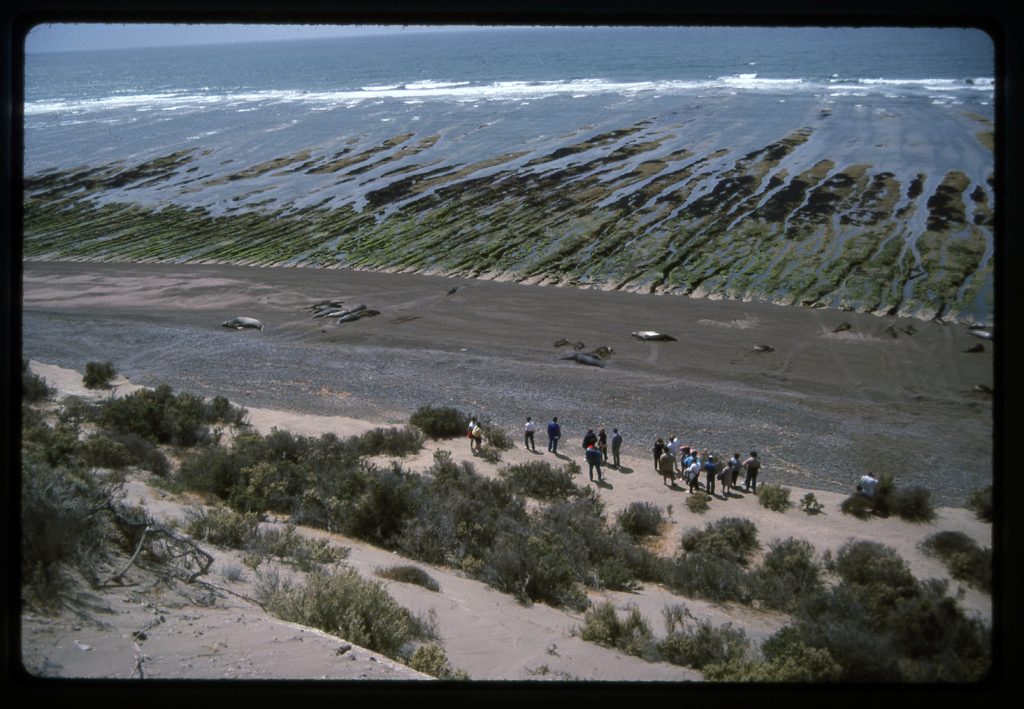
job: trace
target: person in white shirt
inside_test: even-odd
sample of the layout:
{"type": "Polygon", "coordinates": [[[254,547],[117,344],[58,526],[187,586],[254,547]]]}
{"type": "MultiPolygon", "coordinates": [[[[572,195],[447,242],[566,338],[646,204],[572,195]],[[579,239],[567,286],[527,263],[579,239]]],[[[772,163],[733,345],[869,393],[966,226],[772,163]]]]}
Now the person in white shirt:
{"type": "Polygon", "coordinates": [[[871,473],[867,473],[861,477],[858,489],[865,497],[872,497],[875,492],[875,488],[878,482],[877,478],[871,473]]]}
{"type": "Polygon", "coordinates": [[[533,421],[532,423],[531,417],[527,417],[525,427],[525,445],[527,449],[536,452],[536,449],[534,441],[535,425],[533,421]]]}

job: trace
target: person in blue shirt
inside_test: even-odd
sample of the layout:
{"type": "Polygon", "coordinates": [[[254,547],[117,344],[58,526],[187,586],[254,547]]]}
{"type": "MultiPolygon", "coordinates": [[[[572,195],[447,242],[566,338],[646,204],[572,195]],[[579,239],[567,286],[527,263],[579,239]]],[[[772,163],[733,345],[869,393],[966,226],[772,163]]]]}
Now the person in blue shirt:
{"type": "Polygon", "coordinates": [[[553,417],[552,421],[547,425],[548,447],[549,452],[557,454],[557,448],[561,433],[560,426],[557,417],[553,417]]]}
{"type": "Polygon", "coordinates": [[[706,488],[708,493],[713,495],[715,492],[715,480],[716,464],[713,455],[709,454],[703,467],[706,474],[706,488]]]}

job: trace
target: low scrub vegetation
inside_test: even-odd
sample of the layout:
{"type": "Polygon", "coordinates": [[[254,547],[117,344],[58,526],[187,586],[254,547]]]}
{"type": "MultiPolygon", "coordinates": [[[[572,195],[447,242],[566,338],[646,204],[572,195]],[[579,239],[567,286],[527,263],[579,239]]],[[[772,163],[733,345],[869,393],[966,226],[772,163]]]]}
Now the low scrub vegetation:
{"type": "Polygon", "coordinates": [[[408,659],[411,655],[411,645],[418,640],[435,640],[428,625],[416,618],[390,596],[379,582],[364,579],[353,568],[343,566],[311,573],[299,584],[274,573],[265,573],[259,578],[257,599],[270,612],[284,620],[317,628],[353,643],[396,659],[408,659]]]}
{"type": "Polygon", "coordinates": [[[732,627],[731,622],[716,626],[708,620],[696,618],[684,604],[675,604],[664,608],[666,636],[657,643],[657,651],[662,659],[671,663],[700,669],[733,665],[744,661],[750,651],[750,642],[742,629],[732,627]]]}
{"type": "Polygon", "coordinates": [[[990,593],[992,589],[992,549],[981,547],[972,539],[962,532],[954,531],[941,531],[930,536],[922,542],[922,548],[928,553],[937,557],[943,561],[953,578],[963,581],[975,587],[990,593]]]}
{"type": "Polygon", "coordinates": [[[554,467],[546,461],[532,461],[508,466],[499,471],[499,476],[513,492],[540,500],[563,500],[580,492],[573,479],[581,473],[578,464],[571,462],[559,467],[554,467]]]}
{"type": "Polygon", "coordinates": [[[810,515],[815,515],[821,513],[824,509],[824,505],[818,501],[814,493],[808,491],[801,499],[799,505],[799,509],[810,515]]]}
{"type": "Polygon", "coordinates": [[[612,603],[605,602],[591,607],[585,614],[583,626],[579,629],[579,634],[582,639],[620,650],[630,655],[643,656],[650,653],[653,640],[653,633],[648,623],[642,616],[637,607],[630,607],[626,619],[621,619],[612,603]]]}
{"type": "MultiPolygon", "coordinates": [[[[684,531],[678,556],[657,557],[640,543],[663,525],[662,509],[648,503],[633,503],[610,521],[598,492],[573,484],[579,466],[509,465],[494,478],[478,474],[471,463],[457,463],[444,450],[436,453],[431,468],[421,474],[367,460],[367,452],[402,448],[359,438],[303,437],[279,430],[263,435],[241,428],[224,444],[211,437],[192,447],[171,449],[181,464],[165,478],[180,488],[202,493],[214,507],[191,512],[185,529],[195,541],[238,548],[257,575],[262,602],[284,617],[324,628],[420,667],[438,677],[459,678],[432,637],[431,623],[396,608],[379,583],[365,581],[339,563],[348,552],[298,532],[297,523],[355,537],[421,562],[449,566],[527,603],[542,602],[587,613],[580,635],[626,652],[700,667],[707,678],[737,681],[974,681],[985,676],[990,663],[990,628],[962,612],[942,581],[914,579],[905,561],[885,545],[858,540],[818,558],[811,544],[794,538],[770,541],[759,565],[751,564],[761,547],[755,525],[748,518],[730,517],[684,531]],[[740,630],[696,620],[683,606],[666,610],[667,637],[655,643],[647,623],[633,607],[624,617],[611,605],[590,606],[586,589],[634,590],[643,582],[661,583],[676,593],[712,601],[750,604],[787,613],[792,622],[754,651],[740,630]],[[276,577],[284,561],[309,575],[303,583],[276,577]],[[289,515],[291,524],[277,527],[259,523],[267,511],[289,515]]],[[[70,576],[97,579],[102,572],[105,540],[133,551],[148,525],[143,514],[116,501],[124,470],[151,455],[161,456],[159,430],[176,430],[166,420],[240,420],[229,403],[178,397],[167,389],[129,405],[139,420],[121,430],[126,411],[105,419],[106,408],[71,398],[55,413],[22,404],[22,595],[37,605],[58,605],[70,576]],[[83,424],[104,422],[84,436],[83,424]]],[[[958,535],[943,533],[926,539],[924,549],[945,559],[953,576],[983,588],[991,586],[991,554],[958,535]]],[[[377,570],[381,577],[432,588],[437,582],[413,565],[377,570]]],[[[890,480],[886,500],[899,499],[890,480]]]]}
{"type": "Polygon", "coordinates": [[[690,511],[698,514],[702,514],[710,508],[710,504],[711,496],[704,491],[698,490],[686,498],[687,507],[690,511]]]}
{"type": "Polygon", "coordinates": [[[85,371],[83,377],[83,383],[86,388],[91,389],[105,389],[110,388],[110,383],[116,375],[116,370],[112,362],[88,362],[85,366],[85,371]]]}
{"type": "Polygon", "coordinates": [[[53,398],[55,394],[55,389],[47,384],[45,380],[30,370],[28,359],[22,359],[22,400],[27,403],[36,403],[46,401],[53,398]]]}
{"type": "Polygon", "coordinates": [[[869,497],[859,493],[846,498],[840,505],[842,512],[863,519],[867,519],[874,515],[882,517],[893,515],[910,522],[928,522],[935,518],[935,512],[932,504],[930,491],[920,486],[901,488],[896,485],[892,476],[884,473],[879,478],[874,494],[869,497]]]}
{"type": "Polygon", "coordinates": [[[791,490],[783,486],[774,484],[767,484],[759,487],[756,494],[761,506],[773,511],[780,512],[784,512],[792,506],[790,499],[791,490]]]}
{"type": "Polygon", "coordinates": [[[972,492],[967,501],[967,508],[975,512],[976,517],[980,520],[991,523],[993,520],[993,486],[989,485],[985,487],[972,492]]]}
{"type": "Polygon", "coordinates": [[[635,501],[631,503],[618,514],[617,520],[619,527],[633,538],[658,535],[662,525],[665,521],[665,517],[658,506],[648,502],[635,501]]]}
{"type": "Polygon", "coordinates": [[[409,565],[396,565],[383,568],[378,568],[375,572],[379,577],[401,582],[414,584],[435,592],[440,591],[440,586],[437,581],[426,572],[418,567],[409,565]]]}
{"type": "Polygon", "coordinates": [[[469,417],[457,409],[450,407],[437,407],[428,405],[420,407],[411,416],[409,420],[410,425],[417,427],[428,437],[432,439],[444,439],[466,436],[469,421],[469,417]]]}

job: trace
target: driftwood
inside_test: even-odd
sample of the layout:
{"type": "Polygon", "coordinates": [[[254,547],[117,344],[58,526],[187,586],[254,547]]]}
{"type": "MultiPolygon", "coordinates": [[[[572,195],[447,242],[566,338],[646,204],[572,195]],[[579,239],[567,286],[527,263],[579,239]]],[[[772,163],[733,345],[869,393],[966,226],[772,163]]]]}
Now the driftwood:
{"type": "Polygon", "coordinates": [[[214,557],[190,540],[179,536],[159,525],[154,524],[147,514],[141,521],[127,518],[124,508],[114,504],[108,504],[108,509],[114,517],[117,524],[126,530],[141,530],[140,539],[132,556],[124,567],[100,585],[104,586],[113,583],[120,583],[124,575],[137,560],[143,549],[168,562],[168,567],[175,576],[182,579],[187,583],[193,583],[199,576],[206,575],[213,563],[214,557]]]}

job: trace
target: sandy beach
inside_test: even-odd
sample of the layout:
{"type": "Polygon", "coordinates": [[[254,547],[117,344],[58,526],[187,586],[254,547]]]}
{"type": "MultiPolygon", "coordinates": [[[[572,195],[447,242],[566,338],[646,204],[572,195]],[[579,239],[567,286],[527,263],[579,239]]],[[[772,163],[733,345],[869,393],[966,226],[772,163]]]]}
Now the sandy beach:
{"type": "Polygon", "coordinates": [[[864,470],[892,473],[898,484],[927,486],[937,505],[962,506],[970,492],[992,482],[993,342],[973,336],[966,325],[739,301],[648,295],[412,274],[300,268],[28,261],[23,270],[23,356],[81,371],[88,361],[112,361],[119,373],[144,386],[169,383],[175,390],[225,396],[248,408],[403,424],[419,405],[448,405],[489,418],[516,436],[527,415],[542,423],[558,415],[568,442],[580,438],[588,427],[620,428],[626,454],[645,459],[655,436],[676,435],[685,443],[720,453],[759,451],[765,481],[847,494],[864,470]],[[306,306],[330,297],[379,311],[379,315],[344,324],[314,318],[306,306]],[[565,360],[573,346],[554,347],[559,340],[584,343],[584,353],[603,345],[614,350],[603,369],[565,360]],[[259,318],[266,329],[237,331],[220,325],[236,315],[259,318]],[[649,330],[671,334],[675,342],[640,341],[630,333],[649,330]]]}

